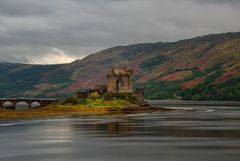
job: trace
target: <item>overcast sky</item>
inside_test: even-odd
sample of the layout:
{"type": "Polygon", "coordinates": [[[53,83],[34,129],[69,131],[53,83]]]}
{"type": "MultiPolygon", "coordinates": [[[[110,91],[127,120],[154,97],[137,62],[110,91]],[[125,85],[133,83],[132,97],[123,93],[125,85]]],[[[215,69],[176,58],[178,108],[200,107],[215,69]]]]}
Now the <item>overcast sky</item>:
{"type": "Polygon", "coordinates": [[[230,32],[240,31],[240,0],[0,0],[0,61],[42,64],[63,63],[70,62],[109,47],[147,42],[172,41],[188,38],[211,33],[230,32]]]}

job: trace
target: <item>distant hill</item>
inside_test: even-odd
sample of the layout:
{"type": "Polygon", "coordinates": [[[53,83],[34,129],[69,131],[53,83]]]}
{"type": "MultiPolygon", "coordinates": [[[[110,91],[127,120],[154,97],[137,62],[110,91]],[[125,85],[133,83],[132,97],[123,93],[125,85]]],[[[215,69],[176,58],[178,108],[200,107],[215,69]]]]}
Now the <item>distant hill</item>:
{"type": "Polygon", "coordinates": [[[197,100],[240,100],[240,33],[225,33],[223,34],[216,34],[199,37],[191,39],[174,42],[165,42],[138,44],[126,46],[119,46],[104,50],[88,56],[81,60],[77,60],[69,64],[57,65],[33,65],[4,63],[0,63],[0,97],[26,96],[31,97],[56,96],[63,96],[73,93],[76,89],[91,87],[100,83],[106,83],[106,74],[110,66],[125,66],[133,69],[134,75],[135,87],[142,87],[146,89],[146,98],[151,99],[174,99],[197,100]]]}

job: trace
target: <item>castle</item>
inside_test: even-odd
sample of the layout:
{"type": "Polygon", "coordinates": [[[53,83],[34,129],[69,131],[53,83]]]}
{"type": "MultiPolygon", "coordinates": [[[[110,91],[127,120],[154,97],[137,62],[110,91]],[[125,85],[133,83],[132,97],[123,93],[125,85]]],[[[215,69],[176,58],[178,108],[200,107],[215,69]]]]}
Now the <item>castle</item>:
{"type": "Polygon", "coordinates": [[[113,67],[111,67],[107,75],[107,85],[98,85],[93,88],[85,90],[80,90],[76,92],[76,97],[79,98],[89,98],[90,94],[94,92],[96,92],[100,95],[104,95],[107,92],[115,94],[124,93],[129,93],[136,97],[139,103],[144,104],[145,104],[144,99],[144,89],[136,89],[134,92],[133,87],[133,71],[129,69],[125,68],[113,67]]]}
{"type": "Polygon", "coordinates": [[[107,75],[108,82],[107,84],[107,88],[108,92],[115,93],[133,93],[133,84],[132,80],[133,76],[133,71],[126,68],[117,68],[111,67],[108,74],[107,75]]]}

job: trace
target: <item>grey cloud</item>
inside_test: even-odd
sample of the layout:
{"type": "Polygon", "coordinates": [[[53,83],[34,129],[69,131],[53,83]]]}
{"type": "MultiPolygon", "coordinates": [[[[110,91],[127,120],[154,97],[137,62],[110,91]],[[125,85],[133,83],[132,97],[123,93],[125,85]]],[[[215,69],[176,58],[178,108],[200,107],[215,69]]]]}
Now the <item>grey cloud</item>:
{"type": "Polygon", "coordinates": [[[49,8],[51,4],[47,3],[43,3],[40,1],[22,0],[1,0],[0,3],[0,13],[1,15],[10,16],[23,16],[40,15],[45,15],[53,13],[51,12],[53,11],[49,8]]]}
{"type": "Polygon", "coordinates": [[[222,3],[229,4],[236,3],[240,3],[240,1],[238,0],[195,0],[201,3],[203,2],[206,3],[222,3]]]}
{"type": "Polygon", "coordinates": [[[220,0],[145,0],[51,0],[47,1],[37,0],[2,0],[0,3],[0,61],[27,62],[35,62],[34,59],[39,59],[39,57],[46,57],[53,47],[71,56],[81,58],[98,50],[117,45],[125,45],[133,43],[146,42],[171,41],[212,33],[235,31],[240,30],[240,22],[238,19],[240,5],[237,0],[230,0],[226,1],[220,0]]]}
{"type": "Polygon", "coordinates": [[[9,55],[1,54],[0,57],[0,61],[1,63],[3,59],[5,63],[6,62],[22,62],[29,63],[29,61],[25,58],[27,57],[14,55],[9,55]]]}

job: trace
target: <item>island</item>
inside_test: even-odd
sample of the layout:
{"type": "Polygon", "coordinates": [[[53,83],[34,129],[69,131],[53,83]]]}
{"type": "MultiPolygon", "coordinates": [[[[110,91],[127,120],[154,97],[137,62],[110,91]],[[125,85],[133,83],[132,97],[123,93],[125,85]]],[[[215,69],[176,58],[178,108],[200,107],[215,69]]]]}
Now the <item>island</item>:
{"type": "Polygon", "coordinates": [[[105,114],[128,113],[151,112],[162,111],[167,109],[165,109],[154,107],[150,107],[144,100],[144,89],[133,89],[133,71],[127,68],[111,67],[107,75],[107,85],[96,85],[95,87],[86,89],[82,88],[77,90],[74,96],[64,99],[54,101],[49,104],[39,108],[27,110],[10,110],[2,108],[0,111],[0,118],[3,119],[30,118],[46,117],[59,116],[65,116],[88,115],[105,114]]]}

